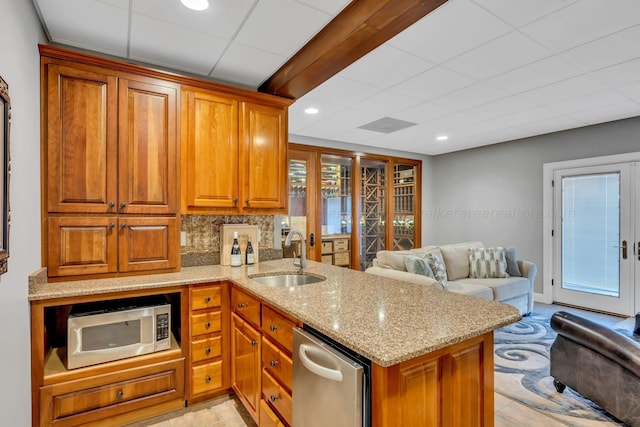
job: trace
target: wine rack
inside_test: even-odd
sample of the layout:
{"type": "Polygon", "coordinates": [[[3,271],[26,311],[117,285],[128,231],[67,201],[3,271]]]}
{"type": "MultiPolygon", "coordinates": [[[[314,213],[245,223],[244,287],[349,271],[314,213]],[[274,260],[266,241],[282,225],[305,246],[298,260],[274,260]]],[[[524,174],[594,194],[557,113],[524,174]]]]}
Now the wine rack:
{"type": "Polygon", "coordinates": [[[380,167],[367,167],[363,166],[361,170],[362,176],[362,214],[361,225],[362,227],[361,270],[364,270],[372,265],[373,260],[376,256],[377,252],[385,249],[385,195],[385,169],[380,167]]]}
{"type": "Polygon", "coordinates": [[[393,242],[393,250],[404,250],[413,248],[415,245],[415,206],[416,198],[415,167],[411,165],[394,165],[394,178],[393,187],[394,191],[393,242]]]}

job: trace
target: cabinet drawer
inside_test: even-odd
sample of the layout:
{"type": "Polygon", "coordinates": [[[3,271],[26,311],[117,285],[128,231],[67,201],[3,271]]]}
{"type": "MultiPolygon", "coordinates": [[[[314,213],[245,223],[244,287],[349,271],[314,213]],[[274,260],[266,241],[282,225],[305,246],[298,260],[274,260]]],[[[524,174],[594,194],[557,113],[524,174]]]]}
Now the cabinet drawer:
{"type": "Polygon", "coordinates": [[[217,332],[221,331],[221,311],[212,311],[199,314],[195,314],[191,315],[191,335],[194,336],[211,333],[217,332]]]}
{"type": "Polygon", "coordinates": [[[332,253],[333,251],[333,242],[329,241],[323,241],[322,244],[321,250],[322,254],[332,253]]]}
{"type": "Polygon", "coordinates": [[[194,363],[222,356],[222,337],[214,337],[191,341],[191,359],[194,363]]]}
{"type": "Polygon", "coordinates": [[[322,263],[329,264],[333,264],[333,255],[322,255],[321,260],[322,263]]]}
{"type": "Polygon", "coordinates": [[[270,376],[266,370],[262,370],[262,393],[266,401],[275,409],[285,422],[291,425],[292,413],[292,398],[290,394],[279,385],[271,375],[270,376]]]}
{"type": "Polygon", "coordinates": [[[293,341],[292,330],[296,323],[265,305],[262,311],[262,329],[265,335],[269,336],[275,342],[277,342],[290,352],[292,351],[292,343],[293,341]]]}
{"type": "Polygon", "coordinates": [[[284,425],[275,413],[268,405],[264,399],[260,400],[260,427],[284,427],[284,425]]]}
{"type": "Polygon", "coordinates": [[[237,287],[233,287],[231,293],[231,307],[233,311],[243,318],[256,326],[260,326],[260,301],[256,298],[240,290],[237,287]]]}
{"type": "Polygon", "coordinates": [[[337,239],[339,240],[334,240],[333,245],[334,243],[334,251],[337,252],[344,251],[348,251],[349,247],[349,240],[347,239],[337,239]]]}
{"type": "Polygon", "coordinates": [[[347,252],[343,252],[341,253],[335,253],[334,256],[334,264],[340,266],[348,265],[350,261],[350,254],[347,252]]]}
{"type": "Polygon", "coordinates": [[[112,416],[184,397],[184,359],[176,360],[90,378],[41,387],[41,422],[47,424],[54,422],[61,425],[77,425],[101,419],[106,411],[112,416]]]}
{"type": "Polygon", "coordinates": [[[222,387],[222,361],[216,361],[208,364],[192,367],[192,377],[191,375],[192,382],[191,387],[192,395],[196,395],[202,393],[215,390],[222,387]]]}
{"type": "Polygon", "coordinates": [[[192,310],[197,310],[216,307],[219,307],[221,303],[221,297],[220,288],[219,284],[214,286],[204,287],[195,288],[191,289],[191,306],[192,310]]]}
{"type": "Polygon", "coordinates": [[[276,348],[268,339],[264,339],[262,349],[262,362],[265,369],[283,386],[288,390],[291,390],[292,386],[292,359],[284,353],[276,348]]]}

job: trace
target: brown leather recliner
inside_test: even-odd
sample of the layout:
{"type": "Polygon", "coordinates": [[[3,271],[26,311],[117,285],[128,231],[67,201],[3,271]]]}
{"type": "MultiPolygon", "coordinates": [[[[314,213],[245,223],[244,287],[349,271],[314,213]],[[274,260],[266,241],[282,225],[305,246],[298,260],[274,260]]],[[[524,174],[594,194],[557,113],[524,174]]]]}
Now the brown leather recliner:
{"type": "Polygon", "coordinates": [[[626,336],[609,328],[568,312],[559,311],[552,316],[550,324],[557,336],[550,350],[550,371],[556,390],[562,393],[567,386],[595,403],[620,420],[632,426],[640,426],[640,337],[626,336]]]}

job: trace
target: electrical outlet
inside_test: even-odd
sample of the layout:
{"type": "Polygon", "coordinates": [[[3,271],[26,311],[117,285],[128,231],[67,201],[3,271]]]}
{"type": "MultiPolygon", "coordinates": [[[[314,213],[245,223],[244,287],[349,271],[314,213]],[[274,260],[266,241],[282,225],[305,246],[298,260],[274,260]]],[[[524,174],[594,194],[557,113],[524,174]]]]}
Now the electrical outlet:
{"type": "Polygon", "coordinates": [[[185,231],[181,231],[180,238],[180,245],[182,246],[186,246],[187,242],[187,232],[185,231]]]}

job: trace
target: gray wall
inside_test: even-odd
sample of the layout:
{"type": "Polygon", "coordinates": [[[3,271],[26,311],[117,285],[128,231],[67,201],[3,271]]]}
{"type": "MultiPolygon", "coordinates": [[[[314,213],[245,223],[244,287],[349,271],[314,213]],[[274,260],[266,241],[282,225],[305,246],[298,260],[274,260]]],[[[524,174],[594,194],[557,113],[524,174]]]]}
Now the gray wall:
{"type": "Polygon", "coordinates": [[[432,181],[424,183],[432,191],[433,209],[423,208],[423,226],[430,239],[422,244],[441,244],[465,241],[480,240],[487,246],[514,246],[519,258],[534,261],[539,267],[535,291],[542,294],[543,242],[543,184],[542,180],[544,163],[634,152],[640,151],[640,117],[592,126],[437,156],[432,159],[432,181]]]}
{"type": "Polygon", "coordinates": [[[2,328],[2,340],[0,358],[0,424],[4,426],[27,426],[31,424],[30,372],[30,329],[28,297],[28,275],[40,267],[40,170],[39,57],[37,44],[45,40],[32,2],[25,0],[0,0],[0,13],[2,20],[0,27],[0,39],[2,43],[0,63],[0,74],[8,84],[12,105],[11,140],[11,159],[12,163],[10,183],[11,215],[8,273],[0,276],[0,324],[2,328]]]}

